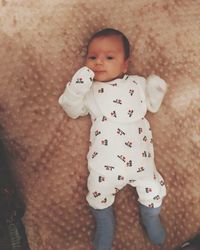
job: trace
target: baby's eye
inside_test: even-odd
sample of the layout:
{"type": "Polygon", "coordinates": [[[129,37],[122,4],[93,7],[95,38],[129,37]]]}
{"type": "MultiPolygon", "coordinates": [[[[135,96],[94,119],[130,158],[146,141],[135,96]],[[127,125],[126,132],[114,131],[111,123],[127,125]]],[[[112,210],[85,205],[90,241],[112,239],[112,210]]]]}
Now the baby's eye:
{"type": "Polygon", "coordinates": [[[88,58],[91,60],[95,60],[96,58],[96,56],[89,56],[88,58]]]}
{"type": "Polygon", "coordinates": [[[108,61],[109,60],[113,60],[113,56],[107,56],[108,61]]]}

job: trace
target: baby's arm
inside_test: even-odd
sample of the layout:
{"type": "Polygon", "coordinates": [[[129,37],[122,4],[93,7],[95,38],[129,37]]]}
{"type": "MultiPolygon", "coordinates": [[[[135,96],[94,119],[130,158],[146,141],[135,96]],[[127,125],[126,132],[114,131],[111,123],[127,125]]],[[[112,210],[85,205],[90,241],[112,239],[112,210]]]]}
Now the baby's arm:
{"type": "Polygon", "coordinates": [[[84,104],[84,98],[85,96],[89,91],[92,84],[94,75],[93,71],[88,68],[88,67],[84,66],[75,73],[72,79],[67,85],[65,89],[63,94],[60,97],[58,101],[59,103],[65,111],[70,117],[75,119],[76,118],[80,116],[83,116],[88,114],[88,112],[84,104]]]}
{"type": "Polygon", "coordinates": [[[147,108],[149,111],[154,113],[158,111],[160,107],[166,93],[167,89],[167,85],[165,81],[158,76],[154,75],[150,75],[146,80],[145,93],[147,105],[147,108]]]}

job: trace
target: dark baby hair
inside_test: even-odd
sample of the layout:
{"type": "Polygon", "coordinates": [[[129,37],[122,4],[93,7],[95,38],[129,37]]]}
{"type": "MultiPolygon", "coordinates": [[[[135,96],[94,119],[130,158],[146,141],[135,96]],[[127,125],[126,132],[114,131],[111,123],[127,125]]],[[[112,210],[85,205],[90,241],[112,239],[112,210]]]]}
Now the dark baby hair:
{"type": "Polygon", "coordinates": [[[126,36],[121,32],[115,29],[110,28],[106,28],[106,29],[101,30],[92,35],[92,36],[89,41],[88,43],[87,50],[88,52],[88,48],[92,40],[99,37],[100,37],[117,36],[121,38],[123,44],[124,50],[125,59],[128,59],[130,55],[130,45],[128,40],[126,36]]]}

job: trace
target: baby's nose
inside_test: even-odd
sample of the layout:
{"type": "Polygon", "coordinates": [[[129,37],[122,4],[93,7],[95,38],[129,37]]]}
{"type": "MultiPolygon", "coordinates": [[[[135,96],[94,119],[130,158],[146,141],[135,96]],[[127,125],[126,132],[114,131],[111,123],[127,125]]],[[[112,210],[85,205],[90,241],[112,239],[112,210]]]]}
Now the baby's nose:
{"type": "Polygon", "coordinates": [[[100,57],[99,56],[96,60],[96,64],[103,64],[103,59],[100,57]]]}

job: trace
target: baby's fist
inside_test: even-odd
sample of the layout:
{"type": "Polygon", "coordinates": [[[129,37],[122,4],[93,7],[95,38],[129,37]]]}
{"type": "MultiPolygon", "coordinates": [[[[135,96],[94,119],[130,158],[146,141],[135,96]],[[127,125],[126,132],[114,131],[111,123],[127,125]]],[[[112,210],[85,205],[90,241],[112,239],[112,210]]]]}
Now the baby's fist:
{"type": "Polygon", "coordinates": [[[74,75],[71,82],[70,83],[70,88],[71,88],[78,94],[84,94],[88,92],[92,84],[94,76],[94,72],[87,67],[85,66],[81,68],[74,74],[74,75]]]}

